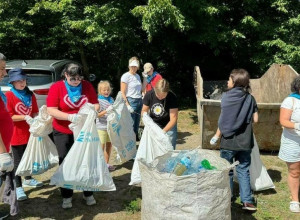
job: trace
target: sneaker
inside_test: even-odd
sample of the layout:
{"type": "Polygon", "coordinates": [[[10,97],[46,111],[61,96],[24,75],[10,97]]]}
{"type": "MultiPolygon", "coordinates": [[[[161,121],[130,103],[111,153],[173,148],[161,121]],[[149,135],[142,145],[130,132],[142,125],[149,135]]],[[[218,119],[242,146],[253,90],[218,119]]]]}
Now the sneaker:
{"type": "Polygon", "coordinates": [[[63,198],[62,208],[65,209],[73,208],[72,207],[72,197],[70,198],[63,198]]]}
{"type": "Polygon", "coordinates": [[[255,211],[258,209],[251,203],[249,203],[245,202],[244,204],[243,202],[243,206],[242,209],[245,210],[251,211],[255,211]]]}
{"type": "Polygon", "coordinates": [[[113,166],[109,164],[107,164],[108,170],[110,171],[114,171],[116,168],[113,166]]]}
{"type": "Polygon", "coordinates": [[[297,213],[300,212],[300,208],[299,205],[300,203],[296,201],[292,201],[291,203],[290,201],[290,211],[293,212],[297,213]]]}
{"type": "Polygon", "coordinates": [[[34,187],[39,187],[43,186],[43,183],[38,181],[33,178],[32,179],[26,180],[24,180],[22,186],[25,187],[31,187],[36,188],[34,187]]]}
{"type": "Polygon", "coordinates": [[[93,195],[86,197],[83,195],[83,199],[85,200],[87,205],[89,206],[94,205],[96,204],[96,200],[94,199],[93,195]]]}
{"type": "Polygon", "coordinates": [[[18,201],[22,201],[27,199],[27,197],[25,193],[23,188],[21,187],[17,187],[16,189],[16,193],[17,199],[18,201]]]}
{"type": "Polygon", "coordinates": [[[5,212],[1,211],[0,214],[0,220],[5,219],[9,216],[9,212],[5,212]]]}

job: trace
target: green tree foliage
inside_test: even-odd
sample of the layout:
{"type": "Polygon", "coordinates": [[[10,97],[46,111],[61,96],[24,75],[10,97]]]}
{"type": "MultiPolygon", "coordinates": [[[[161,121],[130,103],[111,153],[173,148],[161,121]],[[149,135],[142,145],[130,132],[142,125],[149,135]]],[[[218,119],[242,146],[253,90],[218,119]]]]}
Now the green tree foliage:
{"type": "Polygon", "coordinates": [[[236,67],[243,67],[249,70],[253,77],[258,77],[264,73],[273,62],[291,64],[300,73],[300,1],[280,0],[183,0],[148,0],[128,1],[106,0],[101,1],[91,0],[29,0],[25,1],[15,0],[0,0],[0,48],[9,58],[34,59],[32,58],[55,59],[68,58],[78,60],[84,65],[86,73],[94,73],[98,76],[97,80],[106,79],[113,81],[115,91],[119,91],[119,82],[121,74],[127,71],[128,59],[133,56],[138,56],[142,63],[152,62],[157,70],[171,82],[172,88],[179,95],[195,97],[191,84],[193,67],[199,65],[205,79],[226,79],[230,70],[236,67]]]}

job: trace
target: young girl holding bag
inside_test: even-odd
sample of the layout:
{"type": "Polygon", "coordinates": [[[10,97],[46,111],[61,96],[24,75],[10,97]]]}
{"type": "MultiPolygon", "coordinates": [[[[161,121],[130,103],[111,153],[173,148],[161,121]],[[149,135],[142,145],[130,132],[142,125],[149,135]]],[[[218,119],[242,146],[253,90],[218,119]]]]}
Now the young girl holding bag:
{"type": "MultiPolygon", "coordinates": [[[[13,156],[14,164],[14,170],[16,171],[24,153],[30,136],[29,129],[29,124],[33,121],[32,117],[36,116],[38,112],[38,108],[36,99],[35,95],[31,92],[27,86],[26,79],[26,75],[21,68],[16,68],[12,69],[8,72],[9,78],[9,82],[12,87],[10,91],[6,92],[7,102],[7,109],[9,113],[12,118],[14,125],[13,135],[11,141],[11,147],[13,156]]],[[[34,179],[30,176],[26,176],[24,181],[22,185],[21,177],[16,175],[15,178],[16,184],[16,188],[17,200],[21,201],[28,199],[22,187],[40,187],[44,184],[34,179]]]]}
{"type": "Polygon", "coordinates": [[[108,108],[111,108],[113,103],[114,103],[114,99],[110,96],[111,92],[111,87],[109,81],[100,81],[98,85],[98,99],[100,106],[100,110],[98,114],[98,117],[96,121],[96,124],[99,136],[101,142],[104,155],[109,171],[114,171],[115,167],[109,164],[109,159],[111,154],[112,146],[107,130],[107,116],[108,108]]]}

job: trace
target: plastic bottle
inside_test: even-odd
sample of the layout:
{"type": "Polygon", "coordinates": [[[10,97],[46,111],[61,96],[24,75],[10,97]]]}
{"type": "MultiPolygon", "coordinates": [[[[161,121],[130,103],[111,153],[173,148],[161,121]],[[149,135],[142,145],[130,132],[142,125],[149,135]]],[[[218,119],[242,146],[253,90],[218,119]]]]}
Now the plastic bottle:
{"type": "Polygon", "coordinates": [[[174,173],[178,176],[180,176],[191,166],[191,162],[190,157],[184,157],[179,161],[181,162],[177,163],[175,168],[173,172],[174,173]]]}
{"type": "Polygon", "coordinates": [[[201,165],[204,169],[209,170],[214,170],[217,168],[213,166],[211,166],[210,162],[206,159],[205,159],[201,161],[201,165]]]}

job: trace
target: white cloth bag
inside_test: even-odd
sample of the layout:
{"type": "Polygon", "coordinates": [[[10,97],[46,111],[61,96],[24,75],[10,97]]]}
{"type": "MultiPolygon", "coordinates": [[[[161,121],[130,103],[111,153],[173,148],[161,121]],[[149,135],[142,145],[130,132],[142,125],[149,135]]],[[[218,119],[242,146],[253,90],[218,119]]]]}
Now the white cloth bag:
{"type": "Polygon", "coordinates": [[[55,166],[59,162],[58,153],[56,147],[48,135],[52,132],[52,117],[47,113],[47,109],[45,105],[40,108],[38,116],[36,116],[34,122],[30,126],[29,130],[31,134],[25,151],[23,155],[19,165],[16,171],[16,175],[23,176],[37,175],[45,172],[49,169],[55,166]]]}
{"type": "Polygon", "coordinates": [[[251,156],[250,175],[250,182],[252,190],[256,191],[260,191],[265,190],[272,188],[275,188],[275,186],[266,169],[266,168],[260,158],[260,154],[256,139],[253,133],[254,139],[254,146],[252,150],[251,156]]]}
{"type": "Polygon", "coordinates": [[[168,152],[169,151],[173,150],[173,147],[171,143],[169,138],[157,124],[145,113],[143,116],[143,120],[145,127],[142,135],[137,153],[131,174],[131,182],[128,184],[131,185],[139,184],[141,182],[140,169],[139,171],[138,159],[144,159],[147,163],[151,163],[155,158],[164,154],[168,152]]]}
{"type": "MultiPolygon", "coordinates": [[[[117,190],[115,186],[106,164],[101,146],[95,123],[95,118],[97,117],[97,113],[94,109],[94,105],[87,103],[80,110],[78,114],[85,115],[82,119],[84,122],[83,126],[80,130],[79,134],[73,137],[76,137],[73,145],[62,163],[52,177],[49,185],[54,185],[70,189],[86,191],[112,191],[117,190]]],[[[80,127],[82,123],[79,121],[78,126],[80,127]]]]}
{"type": "Polygon", "coordinates": [[[194,151],[199,153],[201,158],[207,159],[212,165],[217,167],[217,170],[203,171],[189,175],[177,176],[174,174],[159,172],[160,168],[158,168],[161,164],[165,164],[168,159],[177,155],[181,151],[170,151],[164,155],[156,158],[153,162],[149,164],[141,158],[139,161],[139,166],[141,171],[142,183],[142,195],[141,220],[163,219],[170,220],[180,220],[184,219],[191,220],[207,219],[212,220],[218,219],[227,220],[231,220],[231,202],[230,204],[231,194],[228,171],[236,164],[230,165],[228,161],[220,157],[212,151],[208,150],[198,149],[194,151]]]}
{"type": "Polygon", "coordinates": [[[113,105],[112,104],[113,110],[108,112],[107,123],[107,130],[112,144],[117,152],[117,162],[125,162],[129,160],[134,158],[136,154],[136,136],[133,130],[133,121],[125,103],[123,100],[121,92],[119,92],[113,105]]]}

